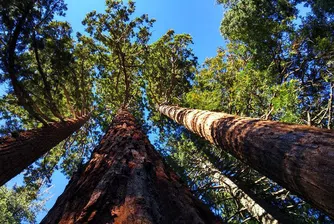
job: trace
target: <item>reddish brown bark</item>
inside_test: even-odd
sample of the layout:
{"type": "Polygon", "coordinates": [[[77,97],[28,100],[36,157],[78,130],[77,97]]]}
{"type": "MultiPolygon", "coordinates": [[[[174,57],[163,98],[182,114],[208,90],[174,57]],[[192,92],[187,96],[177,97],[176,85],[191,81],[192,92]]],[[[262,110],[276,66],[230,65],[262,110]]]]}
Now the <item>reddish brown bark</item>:
{"type": "Polygon", "coordinates": [[[197,199],[190,192],[180,181],[179,177],[167,167],[162,158],[149,142],[146,136],[136,124],[133,116],[127,110],[120,110],[114,119],[110,128],[94,152],[88,164],[74,175],[64,191],[46,217],[42,221],[42,223],[138,223],[157,223],[161,224],[180,223],[221,223],[218,219],[197,199]]]}
{"type": "Polygon", "coordinates": [[[89,118],[89,116],[84,116],[74,120],[68,120],[64,122],[53,123],[37,129],[21,132],[16,134],[16,136],[0,138],[0,186],[2,185],[18,174],[39,158],[45,153],[79,129],[89,118]]]}
{"type": "Polygon", "coordinates": [[[334,218],[334,132],[329,130],[321,129],[307,126],[287,124],[279,122],[267,121],[256,119],[240,117],[228,114],[176,107],[163,105],[159,107],[159,111],[185,127],[191,131],[205,138],[218,146],[223,150],[227,151],[268,177],[272,179],[322,210],[334,218]]]}

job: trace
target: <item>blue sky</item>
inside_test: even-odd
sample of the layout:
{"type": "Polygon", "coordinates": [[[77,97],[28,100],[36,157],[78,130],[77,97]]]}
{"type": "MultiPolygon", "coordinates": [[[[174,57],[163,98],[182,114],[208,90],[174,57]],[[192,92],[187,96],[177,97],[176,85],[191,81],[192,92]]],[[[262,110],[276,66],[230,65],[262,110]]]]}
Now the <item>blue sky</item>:
{"type": "MultiPolygon", "coordinates": [[[[215,56],[217,47],[224,46],[224,41],[220,34],[219,29],[220,24],[223,14],[223,8],[215,3],[215,0],[171,0],[167,1],[157,0],[138,0],[136,3],[137,9],[135,15],[148,14],[150,18],[157,19],[152,30],[152,35],[151,42],[155,41],[170,29],[174,29],[176,33],[189,33],[193,38],[194,43],[193,47],[195,55],[198,57],[200,65],[207,57],[215,56]]],[[[61,19],[68,21],[71,25],[75,34],[77,32],[84,32],[84,28],[81,23],[86,14],[94,9],[99,12],[103,12],[105,7],[105,0],[64,0],[68,5],[68,10],[65,18],[61,19]]],[[[50,191],[51,198],[47,203],[45,208],[49,209],[52,207],[58,197],[63,191],[68,181],[60,172],[56,171],[52,178],[54,187],[50,191]]],[[[22,183],[22,174],[8,182],[7,186],[11,186],[15,183],[22,183]]],[[[38,215],[38,222],[47,214],[43,212],[38,215]]],[[[0,95],[6,87],[0,86],[0,95]]]]}
{"type": "MultiPolygon", "coordinates": [[[[136,15],[148,14],[150,18],[153,18],[157,20],[152,30],[152,36],[151,41],[155,41],[170,29],[174,29],[176,33],[186,33],[191,34],[194,40],[194,51],[199,58],[199,62],[203,62],[206,57],[211,57],[215,55],[217,47],[225,44],[220,34],[219,29],[220,22],[223,14],[223,10],[221,6],[216,4],[214,0],[205,1],[203,0],[171,0],[167,1],[159,0],[138,0],[136,3],[136,15]]],[[[104,12],[104,0],[80,0],[80,2],[73,0],[67,0],[68,9],[66,19],[72,25],[74,32],[84,32],[84,28],[81,24],[82,20],[87,13],[93,10],[100,12],[104,12]]]]}

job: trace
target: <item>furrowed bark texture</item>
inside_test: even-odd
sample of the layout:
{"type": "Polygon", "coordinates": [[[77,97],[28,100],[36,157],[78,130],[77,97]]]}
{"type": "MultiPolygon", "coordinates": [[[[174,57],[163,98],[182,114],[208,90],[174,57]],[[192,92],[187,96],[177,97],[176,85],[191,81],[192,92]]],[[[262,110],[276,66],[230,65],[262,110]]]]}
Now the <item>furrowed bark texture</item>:
{"type": "Polygon", "coordinates": [[[289,124],[278,122],[234,116],[229,114],[184,108],[173,106],[162,105],[158,108],[160,112],[178,123],[183,125],[189,130],[203,137],[212,143],[229,152],[239,159],[248,164],[257,170],[325,212],[334,219],[334,131],[322,129],[306,126],[289,124]]]}
{"type": "Polygon", "coordinates": [[[50,124],[41,128],[17,133],[11,137],[0,138],[0,186],[4,184],[22,171],[55,146],[68,137],[81,127],[89,118],[89,116],[84,116],[74,120],[69,119],[67,121],[50,124]]]}
{"type": "Polygon", "coordinates": [[[127,110],[119,110],[112,123],[110,128],[93,153],[91,159],[86,166],[73,175],[63,194],[58,198],[56,203],[41,223],[139,223],[160,223],[164,224],[175,223],[220,223],[219,219],[214,216],[209,209],[193,196],[189,190],[181,183],[179,177],[167,167],[162,158],[149,142],[146,136],[137,125],[133,116],[127,110]]]}

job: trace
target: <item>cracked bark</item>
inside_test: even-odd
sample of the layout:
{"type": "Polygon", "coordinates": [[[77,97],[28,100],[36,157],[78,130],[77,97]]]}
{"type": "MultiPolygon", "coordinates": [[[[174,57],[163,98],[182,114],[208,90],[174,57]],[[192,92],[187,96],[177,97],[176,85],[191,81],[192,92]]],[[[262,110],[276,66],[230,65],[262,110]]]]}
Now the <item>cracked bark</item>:
{"type": "Polygon", "coordinates": [[[135,122],[134,117],[126,110],[119,110],[106,134],[94,151],[88,164],[73,176],[62,195],[58,198],[56,203],[41,223],[160,223],[164,224],[175,223],[221,223],[220,219],[214,216],[208,208],[192,195],[188,188],[183,185],[177,175],[167,167],[162,158],[149,142],[146,136],[135,122]]]}
{"type": "Polygon", "coordinates": [[[196,134],[197,134],[224,150],[229,152],[239,159],[304,199],[334,218],[334,203],[333,199],[334,191],[334,131],[300,125],[295,125],[278,122],[234,116],[229,114],[184,108],[173,106],[162,105],[158,108],[161,113],[167,116],[196,134]]]}
{"type": "Polygon", "coordinates": [[[22,171],[34,162],[52,148],[68,137],[81,127],[89,118],[89,115],[75,119],[70,119],[66,121],[48,124],[48,125],[41,128],[17,133],[9,137],[0,138],[0,186],[4,184],[22,171]]]}

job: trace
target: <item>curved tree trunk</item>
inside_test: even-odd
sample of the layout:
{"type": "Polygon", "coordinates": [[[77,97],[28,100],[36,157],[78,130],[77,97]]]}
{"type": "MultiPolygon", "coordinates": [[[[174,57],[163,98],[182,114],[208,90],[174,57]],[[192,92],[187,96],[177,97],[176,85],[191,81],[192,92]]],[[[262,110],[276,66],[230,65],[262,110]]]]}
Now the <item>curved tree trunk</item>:
{"type": "Polygon", "coordinates": [[[174,223],[219,223],[221,222],[196,198],[191,193],[180,181],[179,177],[167,167],[162,158],[149,142],[147,137],[135,123],[134,117],[127,110],[120,110],[114,119],[109,130],[93,153],[90,161],[73,176],[62,195],[58,198],[56,203],[41,223],[157,223],[165,224],[174,223]]]}
{"type": "Polygon", "coordinates": [[[287,124],[285,123],[240,117],[228,114],[163,105],[159,107],[159,111],[180,124],[184,125],[189,130],[203,137],[212,143],[229,152],[258,171],[267,176],[327,213],[334,219],[334,132],[329,130],[321,129],[307,126],[287,124]]]}
{"type": "Polygon", "coordinates": [[[8,137],[0,138],[0,186],[4,184],[12,178],[17,175],[35,161],[52,148],[68,137],[81,127],[89,118],[89,116],[85,116],[74,120],[68,120],[63,122],[53,123],[41,128],[17,133],[12,135],[12,137],[8,137]]]}
{"type": "Polygon", "coordinates": [[[47,125],[47,121],[53,122],[53,120],[40,111],[40,109],[34,102],[27,91],[24,88],[16,76],[17,72],[15,67],[16,61],[16,50],[18,41],[24,25],[25,24],[30,12],[34,6],[34,1],[27,1],[27,4],[22,13],[21,17],[17,19],[17,23],[9,39],[8,44],[6,50],[6,57],[4,57],[4,64],[6,69],[9,74],[14,91],[16,97],[17,97],[19,105],[23,107],[31,116],[45,125],[47,125]]]}

